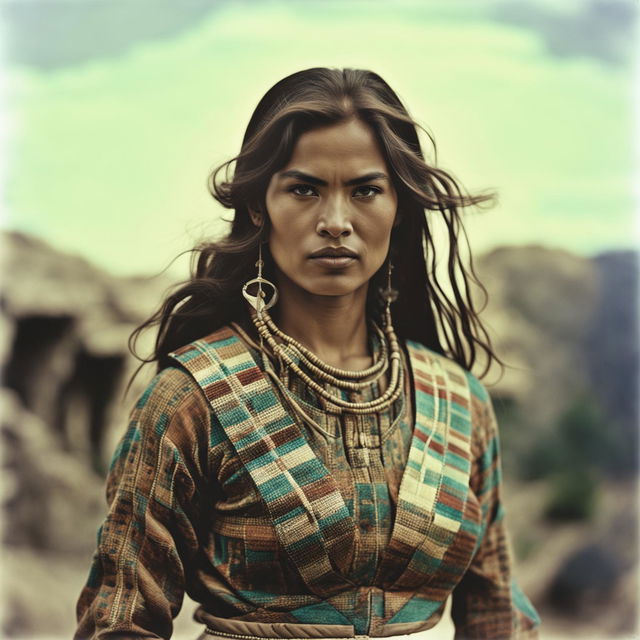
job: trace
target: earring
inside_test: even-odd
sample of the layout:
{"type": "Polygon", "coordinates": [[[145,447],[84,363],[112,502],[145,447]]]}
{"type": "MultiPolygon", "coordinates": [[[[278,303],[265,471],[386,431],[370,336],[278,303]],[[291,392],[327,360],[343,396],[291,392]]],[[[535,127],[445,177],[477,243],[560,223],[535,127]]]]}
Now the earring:
{"type": "Polygon", "coordinates": [[[387,263],[388,268],[387,271],[387,283],[385,289],[380,289],[380,293],[385,305],[385,310],[384,312],[386,325],[391,326],[391,304],[397,300],[399,294],[398,290],[393,288],[391,277],[393,267],[390,256],[387,263]]]}
{"type": "Polygon", "coordinates": [[[256,311],[259,318],[262,318],[262,310],[267,310],[274,306],[278,299],[278,291],[276,285],[262,277],[262,269],[264,265],[262,257],[262,243],[259,244],[259,254],[258,261],[254,264],[258,269],[258,274],[256,278],[250,280],[244,284],[242,291],[243,296],[256,311]],[[265,303],[265,293],[262,288],[264,284],[272,288],[273,293],[269,301],[265,303]],[[258,289],[257,295],[252,295],[249,291],[249,286],[257,283],[258,289]]]}

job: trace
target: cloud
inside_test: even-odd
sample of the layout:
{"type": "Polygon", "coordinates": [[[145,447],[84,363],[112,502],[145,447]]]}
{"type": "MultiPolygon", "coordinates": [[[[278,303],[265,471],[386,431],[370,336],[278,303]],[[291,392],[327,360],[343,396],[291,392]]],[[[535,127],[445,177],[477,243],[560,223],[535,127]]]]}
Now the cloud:
{"type": "Polygon", "coordinates": [[[51,70],[83,63],[93,59],[118,56],[126,53],[142,42],[174,37],[181,32],[192,28],[202,19],[216,10],[220,3],[213,3],[208,0],[192,0],[178,3],[173,0],[136,0],[125,2],[114,2],[110,0],[31,0],[27,2],[5,2],[1,8],[5,34],[7,39],[6,54],[10,63],[46,70],[51,70]]]}
{"type": "Polygon", "coordinates": [[[249,4],[231,3],[169,40],[143,42],[117,57],[94,59],[49,73],[20,67],[10,70],[8,91],[15,122],[6,191],[12,227],[35,233],[119,273],[157,271],[203,236],[215,235],[226,227],[219,221],[224,212],[206,192],[206,178],[211,168],[236,154],[249,117],[260,96],[283,75],[310,66],[357,66],[376,70],[398,91],[414,116],[435,134],[441,163],[471,189],[498,188],[502,206],[473,219],[473,245],[481,250],[505,242],[548,241],[582,253],[631,243],[630,125],[629,73],[623,68],[608,68],[592,58],[553,59],[535,33],[477,16],[458,21],[452,14],[426,20],[415,6],[405,14],[389,3],[305,4],[275,1],[249,4]]]}
{"type": "Polygon", "coordinates": [[[536,31],[541,34],[551,55],[562,57],[572,57],[583,56],[591,57],[611,65],[630,64],[632,59],[633,47],[637,45],[636,28],[638,20],[638,4],[633,0],[564,0],[560,2],[545,0],[521,0],[517,2],[503,0],[492,6],[491,14],[495,19],[536,31]]]}

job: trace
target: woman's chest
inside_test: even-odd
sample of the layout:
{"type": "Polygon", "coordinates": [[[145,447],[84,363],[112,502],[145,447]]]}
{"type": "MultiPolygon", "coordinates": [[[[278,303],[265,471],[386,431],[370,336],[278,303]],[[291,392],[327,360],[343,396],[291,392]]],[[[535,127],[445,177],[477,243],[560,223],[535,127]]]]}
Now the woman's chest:
{"type": "MultiPolygon", "coordinates": [[[[318,421],[314,426],[303,423],[299,425],[310,450],[334,481],[338,495],[334,497],[343,502],[351,525],[351,540],[343,548],[344,560],[343,565],[351,579],[361,584],[373,584],[382,557],[391,537],[396,511],[399,490],[412,439],[412,428],[403,407],[399,406],[395,411],[383,416],[330,416],[323,419],[314,414],[318,421]]],[[[221,468],[217,482],[219,489],[212,520],[214,530],[219,534],[237,536],[241,531],[247,549],[274,552],[279,544],[279,537],[263,495],[254,481],[248,468],[232,450],[221,468]]],[[[314,467],[310,464],[302,484],[308,486],[314,484],[314,467]]],[[[309,505],[303,494],[299,494],[301,509],[309,505]]]]}
{"type": "MultiPolygon", "coordinates": [[[[463,574],[477,545],[480,518],[478,502],[470,487],[471,459],[470,451],[471,431],[469,392],[464,375],[451,363],[439,360],[419,346],[409,348],[412,376],[410,395],[416,417],[393,439],[381,424],[344,419],[334,434],[326,423],[314,428],[303,427],[251,359],[239,347],[228,360],[234,368],[227,366],[216,351],[200,350],[200,358],[211,358],[195,367],[228,442],[228,454],[216,468],[219,495],[212,512],[215,563],[232,578],[235,571],[251,572],[251,567],[259,562],[266,576],[279,565],[293,568],[308,590],[323,598],[343,591],[356,584],[375,584],[385,589],[414,589],[443,571],[450,576],[463,574]]],[[[288,577],[279,574],[284,587],[288,577]]]]}

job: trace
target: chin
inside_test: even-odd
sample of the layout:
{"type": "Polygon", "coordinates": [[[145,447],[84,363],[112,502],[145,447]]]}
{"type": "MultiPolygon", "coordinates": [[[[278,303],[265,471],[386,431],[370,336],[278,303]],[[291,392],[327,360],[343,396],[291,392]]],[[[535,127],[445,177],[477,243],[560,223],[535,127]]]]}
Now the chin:
{"type": "Polygon", "coordinates": [[[363,285],[363,283],[350,281],[347,279],[332,278],[333,281],[318,283],[319,282],[311,283],[307,286],[302,285],[302,288],[312,295],[332,297],[340,296],[344,296],[356,293],[363,285]]]}
{"type": "Polygon", "coordinates": [[[342,272],[337,272],[320,274],[316,273],[305,273],[304,264],[297,269],[290,264],[291,268],[287,270],[292,275],[287,275],[286,271],[279,270],[278,279],[284,296],[290,287],[307,295],[332,297],[352,295],[367,285],[368,280],[361,274],[342,272]]]}

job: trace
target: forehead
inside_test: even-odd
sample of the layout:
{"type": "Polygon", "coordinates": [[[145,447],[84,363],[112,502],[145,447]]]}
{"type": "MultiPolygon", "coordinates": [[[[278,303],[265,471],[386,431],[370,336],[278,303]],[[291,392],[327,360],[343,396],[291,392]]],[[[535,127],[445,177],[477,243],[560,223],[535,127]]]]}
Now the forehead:
{"type": "Polygon", "coordinates": [[[368,125],[357,119],[352,119],[341,123],[320,127],[301,134],[297,141],[291,158],[286,168],[294,165],[305,164],[321,165],[327,162],[334,163],[344,163],[351,166],[360,165],[376,165],[383,169],[386,164],[378,142],[372,130],[368,125]]]}

